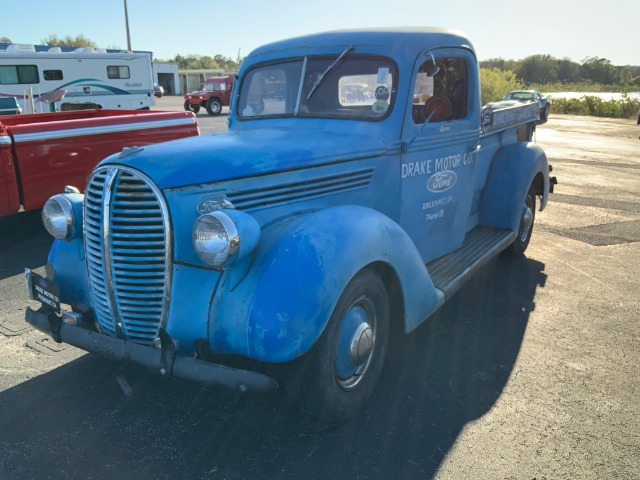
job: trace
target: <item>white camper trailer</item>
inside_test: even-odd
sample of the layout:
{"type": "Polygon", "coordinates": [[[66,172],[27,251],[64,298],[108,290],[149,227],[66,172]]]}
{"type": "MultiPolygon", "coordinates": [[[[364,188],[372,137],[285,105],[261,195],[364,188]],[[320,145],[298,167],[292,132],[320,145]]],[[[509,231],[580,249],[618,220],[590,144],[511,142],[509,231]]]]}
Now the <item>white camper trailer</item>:
{"type": "Polygon", "coordinates": [[[122,52],[114,53],[99,48],[79,48],[71,52],[63,52],[56,46],[44,52],[36,52],[34,45],[9,44],[5,50],[0,50],[0,97],[13,96],[22,104],[23,111],[27,112],[31,110],[30,103],[34,105],[35,111],[49,111],[52,102],[57,110],[68,110],[88,108],[121,109],[147,109],[154,104],[151,54],[147,53],[122,52]],[[29,91],[32,97],[29,103],[29,91]]]}

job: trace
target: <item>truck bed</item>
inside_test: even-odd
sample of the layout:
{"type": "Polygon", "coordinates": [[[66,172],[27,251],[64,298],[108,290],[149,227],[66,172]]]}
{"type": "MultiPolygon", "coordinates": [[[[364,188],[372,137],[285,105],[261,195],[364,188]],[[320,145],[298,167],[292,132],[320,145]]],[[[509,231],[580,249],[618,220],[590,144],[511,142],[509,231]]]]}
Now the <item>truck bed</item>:
{"type": "Polygon", "coordinates": [[[199,134],[196,118],[191,112],[182,112],[107,110],[83,110],[75,111],[3,116],[0,120],[0,215],[18,212],[21,204],[25,211],[40,208],[50,196],[63,191],[66,185],[72,185],[83,191],[87,177],[100,160],[129,146],[143,146],[199,134]]]}

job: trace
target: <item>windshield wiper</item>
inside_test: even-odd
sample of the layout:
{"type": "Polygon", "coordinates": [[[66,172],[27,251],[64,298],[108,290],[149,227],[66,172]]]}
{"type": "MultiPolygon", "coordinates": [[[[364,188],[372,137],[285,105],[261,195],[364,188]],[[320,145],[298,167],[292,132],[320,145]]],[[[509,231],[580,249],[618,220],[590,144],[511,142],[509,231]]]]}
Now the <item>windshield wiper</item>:
{"type": "Polygon", "coordinates": [[[325,77],[343,57],[350,51],[354,48],[353,45],[349,45],[338,57],[318,78],[312,87],[306,99],[309,100],[315,91],[320,85],[325,77]]]}

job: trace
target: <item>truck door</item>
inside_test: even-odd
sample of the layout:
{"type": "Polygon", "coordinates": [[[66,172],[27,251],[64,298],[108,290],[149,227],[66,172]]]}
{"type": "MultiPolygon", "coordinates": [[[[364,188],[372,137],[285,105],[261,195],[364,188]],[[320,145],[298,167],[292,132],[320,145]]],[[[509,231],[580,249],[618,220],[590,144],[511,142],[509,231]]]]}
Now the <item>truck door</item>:
{"type": "Polygon", "coordinates": [[[452,251],[460,246],[468,229],[473,228],[470,213],[475,175],[475,153],[479,139],[479,85],[477,64],[474,55],[466,49],[459,48],[434,49],[421,55],[415,64],[409,99],[402,132],[400,224],[411,237],[426,262],[452,251]]]}

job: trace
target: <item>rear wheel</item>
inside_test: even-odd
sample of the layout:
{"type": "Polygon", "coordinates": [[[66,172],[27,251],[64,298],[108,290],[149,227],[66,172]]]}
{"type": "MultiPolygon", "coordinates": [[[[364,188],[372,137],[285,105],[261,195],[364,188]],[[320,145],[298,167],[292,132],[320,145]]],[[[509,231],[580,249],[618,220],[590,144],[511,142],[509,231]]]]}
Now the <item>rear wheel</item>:
{"type": "Polygon", "coordinates": [[[210,115],[218,115],[222,112],[222,107],[221,102],[217,99],[211,99],[206,103],[205,107],[207,111],[210,115]]]}
{"type": "Polygon", "coordinates": [[[512,244],[505,250],[505,253],[512,256],[522,256],[527,248],[530,241],[534,225],[536,205],[536,191],[533,183],[529,188],[522,209],[520,223],[516,238],[512,244]]]}
{"type": "Polygon", "coordinates": [[[344,420],[354,415],[370,396],[374,389],[383,366],[389,333],[389,301],[384,284],[375,272],[366,270],[354,277],[344,290],[321,337],[308,353],[295,364],[294,371],[285,381],[288,395],[307,413],[331,421],[344,420]]]}
{"type": "Polygon", "coordinates": [[[543,109],[540,114],[540,119],[542,122],[546,122],[548,119],[548,117],[550,109],[549,105],[546,105],[543,109]]]}

